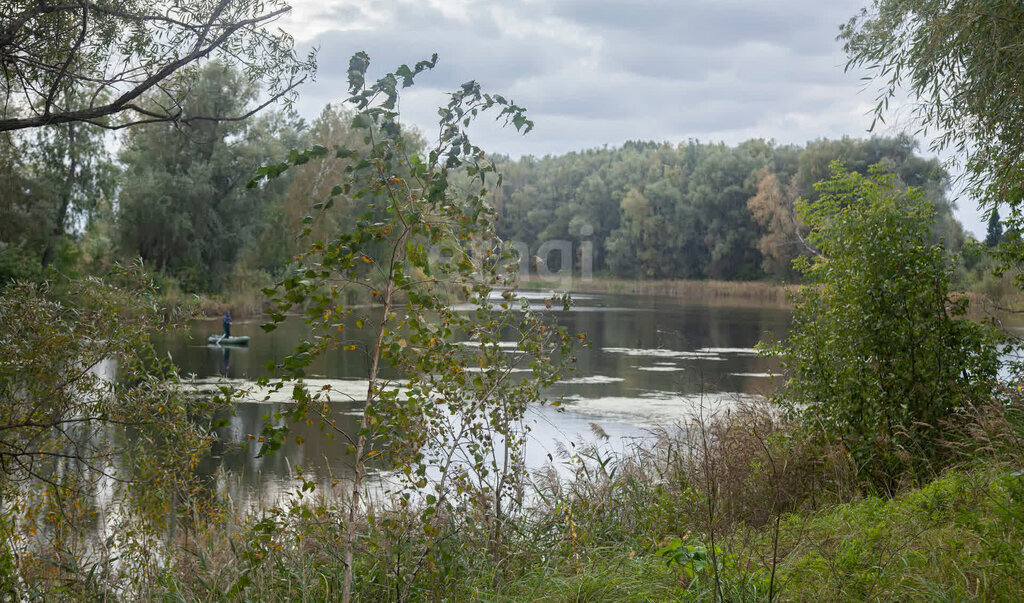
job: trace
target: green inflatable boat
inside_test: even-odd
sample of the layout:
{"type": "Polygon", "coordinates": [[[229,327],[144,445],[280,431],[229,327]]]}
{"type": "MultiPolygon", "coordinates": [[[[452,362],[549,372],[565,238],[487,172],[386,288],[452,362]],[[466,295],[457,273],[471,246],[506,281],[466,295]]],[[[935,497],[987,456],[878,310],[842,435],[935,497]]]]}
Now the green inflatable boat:
{"type": "Polygon", "coordinates": [[[222,335],[210,335],[208,338],[208,344],[224,346],[224,345],[243,346],[247,346],[250,340],[250,336],[238,336],[226,337],[222,335]]]}

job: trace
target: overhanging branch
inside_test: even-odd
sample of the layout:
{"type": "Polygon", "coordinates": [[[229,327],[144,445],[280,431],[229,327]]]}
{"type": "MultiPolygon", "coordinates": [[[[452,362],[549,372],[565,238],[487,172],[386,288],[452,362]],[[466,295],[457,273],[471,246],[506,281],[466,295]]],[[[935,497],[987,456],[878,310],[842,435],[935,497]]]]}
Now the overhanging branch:
{"type": "MultiPolygon", "coordinates": [[[[5,78],[3,110],[0,114],[0,132],[84,121],[107,129],[119,129],[139,124],[166,121],[241,121],[292,93],[313,69],[313,58],[301,61],[294,56],[288,34],[271,35],[262,28],[291,9],[287,5],[257,15],[263,5],[253,0],[222,0],[189,23],[181,13],[159,15],[159,8],[148,8],[146,13],[132,13],[132,8],[100,6],[91,0],[53,4],[42,0],[27,2],[21,13],[6,16],[0,28],[0,58],[5,78]],[[174,75],[190,65],[198,64],[218,53],[225,53],[227,60],[247,66],[253,79],[270,83],[269,100],[238,115],[202,115],[183,118],[180,108],[172,105],[165,110],[138,102],[146,93],[163,88],[161,84],[172,81],[174,75]],[[127,56],[121,64],[115,66],[101,60],[99,68],[87,67],[90,58],[106,56],[126,43],[122,33],[111,39],[99,33],[114,19],[118,26],[134,25],[152,29],[151,38],[142,45],[153,53],[127,56]],[[59,40],[41,39],[55,31],[38,22],[62,13],[71,18],[78,33],[71,48],[62,48],[59,40]],[[56,101],[60,90],[80,91],[77,105],[56,101]],[[124,112],[134,115],[111,125],[104,119],[124,112]],[[250,50],[239,56],[231,50],[246,41],[250,50]],[[109,90],[118,90],[112,98],[104,95],[109,90]]],[[[56,31],[66,31],[65,24],[56,31]]],[[[66,97],[74,99],[74,91],[66,97]]]]}

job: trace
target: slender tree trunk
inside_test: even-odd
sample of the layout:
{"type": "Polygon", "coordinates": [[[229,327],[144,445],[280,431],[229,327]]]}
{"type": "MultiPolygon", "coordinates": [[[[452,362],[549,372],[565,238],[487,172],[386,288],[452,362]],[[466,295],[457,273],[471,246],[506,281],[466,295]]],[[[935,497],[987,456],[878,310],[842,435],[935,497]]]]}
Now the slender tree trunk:
{"type": "MultiPolygon", "coordinates": [[[[504,513],[502,497],[506,479],[508,475],[510,462],[511,431],[506,414],[504,420],[504,451],[501,469],[496,485],[494,496],[494,527],[492,535],[492,550],[493,562],[496,568],[500,567],[503,533],[504,513]]],[[[492,581],[492,586],[497,586],[499,573],[495,570],[492,581]]]]}
{"type": "Polygon", "coordinates": [[[64,234],[64,227],[70,202],[74,180],[78,166],[77,155],[74,151],[75,133],[75,125],[69,124],[67,130],[68,134],[67,147],[67,153],[68,163],[64,181],[60,191],[60,199],[59,206],[51,232],[47,239],[47,243],[42,256],[41,264],[44,269],[53,261],[57,243],[64,234]]]}
{"type": "Polygon", "coordinates": [[[344,543],[345,570],[342,597],[342,603],[349,603],[352,598],[354,551],[356,536],[356,525],[360,504],[362,484],[365,468],[368,422],[369,412],[375,400],[383,339],[387,323],[387,317],[391,310],[395,287],[394,269],[404,248],[410,230],[406,228],[395,246],[390,262],[380,321],[374,346],[368,386],[360,432],[356,445],[354,473],[344,543]]]}

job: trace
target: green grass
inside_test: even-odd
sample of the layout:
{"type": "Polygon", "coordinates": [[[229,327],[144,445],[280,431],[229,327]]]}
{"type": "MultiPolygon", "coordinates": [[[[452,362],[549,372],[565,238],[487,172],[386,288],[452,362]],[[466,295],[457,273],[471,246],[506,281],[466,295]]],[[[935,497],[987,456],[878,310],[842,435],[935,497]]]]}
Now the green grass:
{"type": "Polygon", "coordinates": [[[646,555],[631,555],[632,551],[619,548],[597,548],[590,551],[587,558],[576,568],[571,564],[544,564],[520,575],[498,588],[481,587],[461,590],[455,600],[560,602],[579,601],[628,601],[632,602],[663,601],[677,599],[683,593],[680,575],[667,566],[661,559],[646,555]]]}
{"type": "Polygon", "coordinates": [[[961,600],[972,597],[987,600],[1015,600],[1021,597],[1021,577],[1024,573],[1021,551],[1024,546],[1024,509],[1020,508],[1024,491],[1024,478],[1016,474],[951,473],[926,486],[890,500],[871,498],[810,515],[789,517],[782,528],[782,539],[787,550],[779,569],[784,598],[800,600],[823,596],[836,599],[875,600],[917,599],[926,600],[961,600]]]}
{"type": "MultiPolygon", "coordinates": [[[[780,524],[780,547],[774,589],[778,600],[814,601],[867,600],[881,601],[900,600],[954,601],[969,599],[1019,601],[1022,591],[1024,536],[1024,477],[1009,473],[951,473],[925,486],[889,500],[873,497],[823,510],[788,515],[780,524]]],[[[457,599],[492,601],[642,601],[711,600],[714,587],[713,575],[707,569],[692,580],[679,566],[669,566],[651,550],[639,551],[615,543],[579,542],[580,560],[555,559],[518,575],[499,588],[478,587],[461,590],[457,599]]],[[[772,526],[749,530],[737,525],[730,533],[719,535],[723,560],[720,576],[722,596],[727,600],[767,600],[771,572],[772,526]]]]}

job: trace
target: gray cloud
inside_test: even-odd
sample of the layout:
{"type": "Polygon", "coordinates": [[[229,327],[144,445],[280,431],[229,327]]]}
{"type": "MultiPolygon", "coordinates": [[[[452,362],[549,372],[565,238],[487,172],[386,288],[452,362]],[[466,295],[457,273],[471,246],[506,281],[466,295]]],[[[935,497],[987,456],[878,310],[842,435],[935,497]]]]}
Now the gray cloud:
{"type": "Polygon", "coordinates": [[[362,49],[368,53],[381,74],[404,63],[413,63],[437,53],[441,59],[430,78],[430,85],[453,88],[470,79],[485,80],[494,88],[507,88],[518,79],[546,71],[577,54],[572,47],[556,39],[548,38],[539,43],[527,32],[511,31],[500,22],[491,10],[475,12],[471,21],[466,22],[448,17],[435,8],[419,3],[391,11],[386,27],[370,30],[335,30],[322,33],[305,45],[320,47],[320,74],[326,77],[344,76],[349,56],[362,49]]]}
{"type": "MultiPolygon", "coordinates": [[[[740,130],[775,112],[816,109],[802,101],[801,87],[834,86],[836,94],[844,97],[856,92],[856,83],[840,69],[841,56],[834,38],[839,23],[856,10],[856,3],[781,2],[769,3],[754,1],[664,2],[646,1],[617,3],[570,0],[552,3],[524,1],[504,3],[469,2],[462,15],[453,15],[427,3],[378,3],[373,6],[383,15],[378,26],[342,30],[348,23],[368,21],[368,11],[356,5],[342,4],[321,10],[317,18],[340,27],[320,34],[311,43],[320,46],[320,85],[310,91],[319,104],[342,97],[348,57],[357,50],[367,51],[380,71],[439,53],[439,66],[422,81],[426,86],[448,90],[471,78],[493,90],[512,95],[541,121],[567,118],[628,121],[640,125],[635,137],[651,136],[660,130],[676,131],[690,129],[693,136],[727,129],[729,119],[740,130]]],[[[557,152],[576,146],[568,139],[557,152]]],[[[806,133],[813,137],[835,133],[806,133]]]]}
{"type": "Polygon", "coordinates": [[[487,123],[477,128],[476,141],[489,151],[514,155],[560,153],[636,139],[677,142],[692,138],[735,142],[755,136],[782,143],[802,143],[818,137],[865,136],[874,94],[862,90],[858,74],[844,74],[844,55],[836,38],[838,27],[856,13],[866,0],[776,0],[643,0],[612,2],[593,0],[388,0],[370,3],[353,0],[297,0],[307,19],[295,33],[302,44],[320,47],[320,72],[316,83],[303,89],[299,109],[310,118],[326,103],[344,99],[348,58],[358,50],[368,51],[373,62],[372,76],[439,53],[438,68],[422,77],[402,103],[404,117],[429,134],[436,120],[436,106],[445,99],[442,93],[474,78],[490,91],[508,95],[527,108],[537,128],[525,138],[487,123]]]}
{"type": "Polygon", "coordinates": [[[554,13],[566,19],[609,32],[617,32],[636,41],[670,40],[708,48],[726,48],[753,41],[769,42],[809,51],[819,48],[822,41],[832,41],[836,36],[838,24],[847,20],[860,4],[851,2],[777,1],[773,2],[725,0],[686,1],[648,0],[612,3],[583,0],[569,0],[552,4],[554,13]]]}

